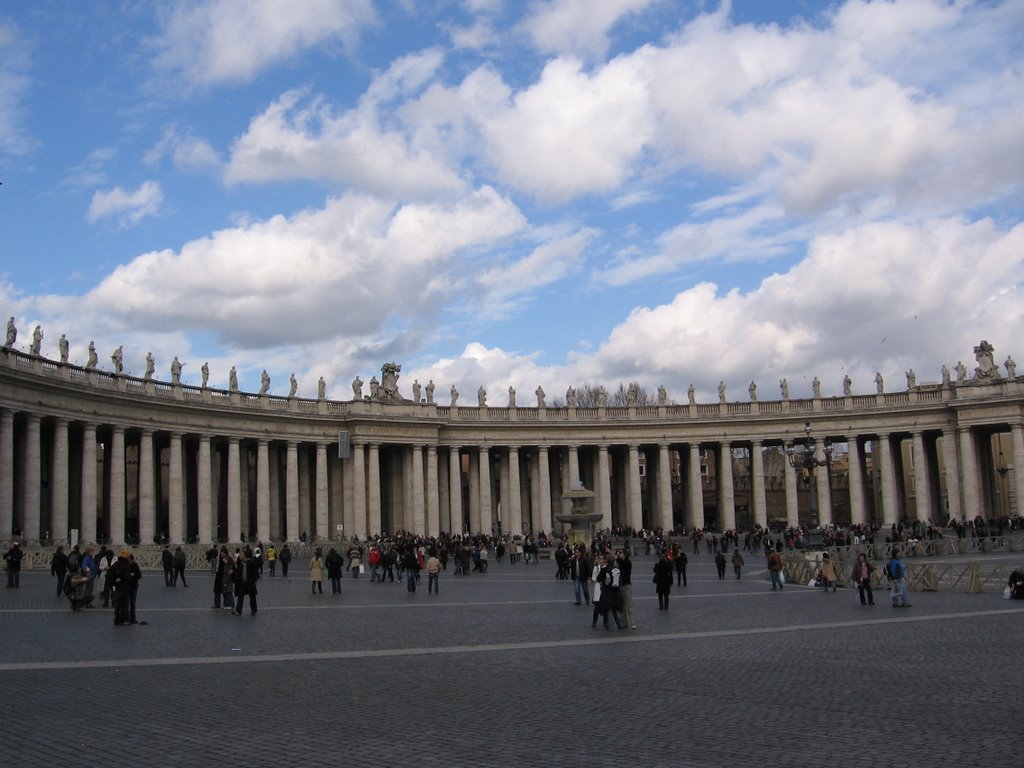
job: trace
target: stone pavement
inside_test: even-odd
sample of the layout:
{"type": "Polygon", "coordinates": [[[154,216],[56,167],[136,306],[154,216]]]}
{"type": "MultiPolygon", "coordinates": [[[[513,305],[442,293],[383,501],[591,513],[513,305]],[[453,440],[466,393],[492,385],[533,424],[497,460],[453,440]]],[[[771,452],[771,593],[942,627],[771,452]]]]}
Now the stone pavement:
{"type": "Polygon", "coordinates": [[[912,609],[893,610],[885,593],[876,593],[878,607],[862,609],[849,588],[833,594],[794,585],[772,594],[760,558],[751,556],[743,580],[718,581],[709,555],[690,556],[688,588],[674,588],[669,612],[658,612],[649,557],[635,560],[633,588],[638,630],[592,629],[590,608],[573,606],[572,583],[555,580],[553,561],[528,566],[491,563],[489,574],[460,577],[442,573],[440,597],[426,594],[426,578],[413,596],[402,586],[344,578],[342,596],[309,594],[308,573],[293,569],[292,578],[262,579],[257,617],[212,610],[212,576],[190,571],[188,588],[165,588],[160,572],[145,572],[137,612],[146,625],[115,628],[110,609],[73,613],[47,573],[25,572],[21,589],[0,591],[0,684],[5,700],[0,749],[11,765],[63,766],[73,759],[125,762],[134,766],[199,765],[218,760],[260,765],[553,766],[887,766],[1024,766],[1024,754],[1014,724],[1024,680],[1018,655],[1024,644],[1024,607],[993,594],[911,593],[912,609]]]}

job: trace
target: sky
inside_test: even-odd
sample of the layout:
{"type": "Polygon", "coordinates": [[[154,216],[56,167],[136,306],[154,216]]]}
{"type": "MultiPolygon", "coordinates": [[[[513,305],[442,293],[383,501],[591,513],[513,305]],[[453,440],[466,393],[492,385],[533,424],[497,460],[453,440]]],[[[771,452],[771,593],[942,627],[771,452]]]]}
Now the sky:
{"type": "Polygon", "coordinates": [[[569,385],[666,387],[670,400],[716,401],[721,380],[730,400],[779,397],[779,380],[787,377],[793,397],[809,397],[816,376],[824,396],[840,394],[847,374],[855,394],[872,393],[880,371],[887,391],[905,390],[910,367],[920,383],[939,381],[941,365],[974,367],[973,348],[982,339],[1024,363],[1024,4],[1018,0],[865,2],[641,0],[182,0],[0,1],[0,316],[17,318],[17,348],[27,351],[35,325],[43,327],[42,354],[55,359],[61,333],[71,341],[71,361],[83,365],[92,340],[107,371],[114,348],[123,345],[125,372],[141,377],[149,351],[163,380],[175,355],[185,364],[182,382],[198,385],[202,363],[209,362],[210,386],[225,388],[233,365],[243,391],[258,391],[262,369],[272,375],[271,394],[286,395],[294,372],[301,397],[315,397],[322,376],[330,399],[350,400],[355,375],[368,382],[387,361],[401,364],[400,391],[433,379],[441,405],[454,384],[469,405],[482,385],[492,406],[504,406],[513,386],[520,406],[534,405],[538,385],[557,404],[569,385]]]}

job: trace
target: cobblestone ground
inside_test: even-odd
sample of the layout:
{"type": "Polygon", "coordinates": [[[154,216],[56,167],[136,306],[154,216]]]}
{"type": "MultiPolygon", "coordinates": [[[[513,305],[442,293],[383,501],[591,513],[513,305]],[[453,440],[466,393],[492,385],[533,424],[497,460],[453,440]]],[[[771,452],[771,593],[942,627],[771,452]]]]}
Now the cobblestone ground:
{"type": "Polygon", "coordinates": [[[216,759],[283,765],[528,766],[865,766],[1024,766],[1024,751],[1009,717],[1018,710],[1024,677],[1018,658],[1024,639],[1024,609],[993,594],[913,593],[911,609],[893,610],[882,592],[874,608],[862,608],[849,588],[830,594],[794,585],[773,594],[759,567],[747,568],[743,580],[718,580],[707,554],[691,558],[688,588],[674,588],[670,611],[658,612],[647,557],[636,560],[633,585],[638,630],[591,629],[591,609],[573,605],[572,583],[554,580],[554,565],[492,565],[487,575],[441,576],[441,596],[427,595],[425,580],[413,596],[403,586],[344,578],[342,595],[311,595],[306,572],[262,581],[257,617],[212,610],[211,575],[191,572],[188,588],[165,588],[161,573],[144,574],[137,613],[144,625],[115,628],[109,608],[73,613],[45,573],[23,573],[21,589],[0,591],[0,679],[5,701],[0,747],[12,765],[45,767],[93,757],[144,766],[201,765],[216,759]]]}

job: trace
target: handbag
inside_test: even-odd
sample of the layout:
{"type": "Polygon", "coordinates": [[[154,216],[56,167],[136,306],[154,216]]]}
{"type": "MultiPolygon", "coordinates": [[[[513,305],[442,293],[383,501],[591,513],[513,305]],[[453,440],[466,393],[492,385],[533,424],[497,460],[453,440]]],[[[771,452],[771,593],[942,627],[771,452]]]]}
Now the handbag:
{"type": "Polygon", "coordinates": [[[1002,598],[1007,600],[1012,598],[1013,589],[1008,585],[1003,590],[1002,598]]]}

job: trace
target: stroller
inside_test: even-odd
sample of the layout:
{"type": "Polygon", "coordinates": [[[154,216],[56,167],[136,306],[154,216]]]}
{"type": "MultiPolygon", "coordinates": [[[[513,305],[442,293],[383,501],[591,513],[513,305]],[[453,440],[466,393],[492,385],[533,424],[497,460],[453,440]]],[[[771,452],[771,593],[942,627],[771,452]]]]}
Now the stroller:
{"type": "Polygon", "coordinates": [[[73,611],[77,611],[90,605],[94,599],[93,590],[93,579],[79,570],[73,573],[69,573],[65,580],[64,591],[69,599],[73,611]]]}

